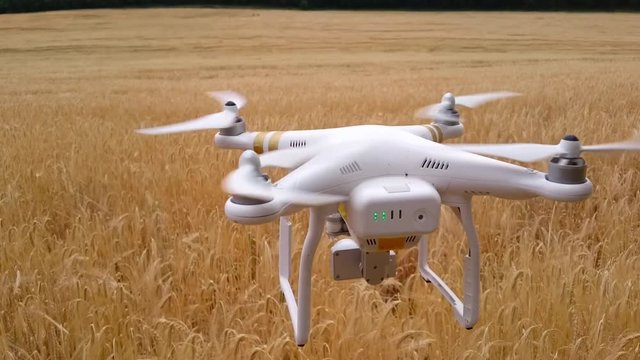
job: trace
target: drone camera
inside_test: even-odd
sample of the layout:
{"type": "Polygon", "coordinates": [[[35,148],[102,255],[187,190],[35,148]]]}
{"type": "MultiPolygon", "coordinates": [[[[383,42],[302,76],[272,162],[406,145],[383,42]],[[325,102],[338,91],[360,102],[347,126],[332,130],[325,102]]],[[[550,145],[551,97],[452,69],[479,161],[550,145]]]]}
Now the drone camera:
{"type": "Polygon", "coordinates": [[[334,280],[346,280],[364,278],[370,284],[378,284],[386,278],[395,276],[396,266],[396,255],[394,251],[371,251],[363,250],[359,247],[358,243],[351,239],[343,239],[335,243],[331,250],[332,252],[331,262],[332,268],[332,273],[334,280]]]}

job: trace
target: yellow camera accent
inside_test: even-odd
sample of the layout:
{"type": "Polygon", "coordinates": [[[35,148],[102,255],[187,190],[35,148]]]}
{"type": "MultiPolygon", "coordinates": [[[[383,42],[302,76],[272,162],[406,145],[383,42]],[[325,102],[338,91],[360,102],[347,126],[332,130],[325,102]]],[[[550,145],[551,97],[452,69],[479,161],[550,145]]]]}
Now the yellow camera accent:
{"type": "Polygon", "coordinates": [[[395,237],[391,238],[382,238],[378,239],[378,250],[386,251],[390,250],[394,250],[401,249],[405,247],[405,237],[395,237]]]}

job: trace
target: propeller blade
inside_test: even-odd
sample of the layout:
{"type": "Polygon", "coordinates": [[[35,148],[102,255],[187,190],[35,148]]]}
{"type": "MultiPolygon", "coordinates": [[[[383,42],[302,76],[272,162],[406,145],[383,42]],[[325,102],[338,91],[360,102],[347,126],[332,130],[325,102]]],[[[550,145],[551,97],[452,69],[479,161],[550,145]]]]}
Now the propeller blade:
{"type": "Polygon", "coordinates": [[[490,92],[459,96],[455,96],[455,103],[469,108],[474,108],[482,105],[489,102],[511,97],[523,95],[522,94],[508,91],[499,91],[497,92],[490,92]]]}
{"type": "Polygon", "coordinates": [[[261,173],[251,166],[245,165],[231,172],[223,181],[222,188],[223,186],[224,191],[232,195],[266,201],[270,201],[274,198],[271,192],[272,185],[263,177],[261,173]]]}
{"type": "Polygon", "coordinates": [[[168,125],[149,128],[145,128],[136,130],[137,133],[148,135],[152,135],[169,134],[210,129],[218,129],[227,128],[233,125],[235,121],[236,115],[233,111],[225,110],[223,112],[207,115],[188,121],[168,125]]]}
{"type": "Polygon", "coordinates": [[[440,110],[442,109],[441,103],[438,103],[421,108],[417,111],[415,115],[417,118],[436,119],[436,118],[443,121],[450,121],[457,122],[460,120],[458,116],[453,115],[440,110]]]}
{"type": "Polygon", "coordinates": [[[600,152],[623,151],[640,151],[640,138],[633,139],[621,142],[582,146],[576,137],[572,135],[568,135],[563,138],[560,143],[555,145],[539,144],[454,144],[450,145],[454,148],[473,153],[483,155],[500,157],[525,162],[532,162],[547,159],[557,155],[566,155],[569,157],[579,157],[582,152],[600,152]]]}
{"type": "Polygon", "coordinates": [[[233,196],[238,196],[265,201],[277,200],[282,202],[305,206],[319,206],[332,204],[347,200],[346,196],[330,194],[308,192],[299,190],[282,188],[273,185],[265,179],[260,171],[261,165],[261,159],[254,151],[248,150],[241,154],[239,168],[231,172],[223,181],[223,189],[233,196]]]}
{"type": "Polygon", "coordinates": [[[583,146],[581,151],[592,152],[619,151],[640,151],[640,137],[622,142],[609,143],[605,144],[583,146]]]}
{"type": "Polygon", "coordinates": [[[145,128],[136,130],[137,133],[148,135],[153,135],[170,134],[193,131],[212,129],[222,129],[231,127],[235,123],[238,112],[246,103],[246,99],[240,94],[233,91],[208,92],[207,94],[211,97],[217,100],[223,107],[223,111],[183,122],[168,125],[149,128],[145,128]]]}
{"type": "Polygon", "coordinates": [[[523,144],[454,144],[448,145],[457,149],[481,155],[501,157],[524,162],[533,162],[551,157],[564,151],[557,145],[533,144],[525,143],[523,144]]]}
{"type": "Polygon", "coordinates": [[[455,106],[459,105],[470,108],[474,108],[489,102],[520,95],[522,94],[518,93],[507,91],[500,91],[496,92],[491,92],[465,95],[454,97],[454,95],[450,93],[445,93],[440,103],[433,104],[419,109],[416,113],[416,117],[421,118],[427,118],[439,121],[447,121],[456,122],[460,121],[459,115],[455,110],[455,106]]]}

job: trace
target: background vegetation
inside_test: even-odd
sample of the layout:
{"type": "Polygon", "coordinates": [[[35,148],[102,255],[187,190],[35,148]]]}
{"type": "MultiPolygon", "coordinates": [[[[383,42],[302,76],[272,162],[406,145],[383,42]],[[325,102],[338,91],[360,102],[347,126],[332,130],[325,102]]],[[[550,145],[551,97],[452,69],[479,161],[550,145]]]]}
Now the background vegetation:
{"type": "MultiPolygon", "coordinates": [[[[365,124],[415,124],[414,109],[438,101],[445,90],[460,94],[494,90],[514,90],[526,95],[465,112],[465,142],[558,142],[563,135],[573,132],[587,144],[629,138],[639,127],[640,112],[640,14],[342,12],[197,9],[134,9],[2,15],[0,26],[0,358],[11,359],[308,359],[639,359],[640,350],[640,154],[614,155],[587,154],[590,178],[595,184],[592,199],[570,205],[539,199],[518,202],[476,196],[473,209],[482,249],[482,313],[474,330],[463,330],[434,286],[425,284],[410,266],[382,286],[370,287],[362,281],[334,282],[329,274],[331,240],[324,238],[315,257],[313,291],[313,327],[308,345],[299,349],[293,341],[291,324],[278,287],[276,225],[241,226],[224,219],[221,179],[236,166],[240,152],[214,148],[211,132],[149,138],[132,132],[136,128],[179,121],[219,110],[204,91],[235,89],[250,99],[243,113],[250,130],[285,130],[365,124]]],[[[447,210],[430,246],[434,267],[460,291],[464,232],[447,210]]],[[[295,265],[299,257],[307,214],[295,216],[295,265]]],[[[530,165],[544,171],[544,162],[530,165]]]]}
{"type": "Polygon", "coordinates": [[[168,6],[248,6],[296,8],[309,9],[401,9],[444,10],[586,10],[595,11],[610,10],[640,10],[640,0],[0,0],[0,12],[15,12],[38,11],[66,9],[168,6]]]}

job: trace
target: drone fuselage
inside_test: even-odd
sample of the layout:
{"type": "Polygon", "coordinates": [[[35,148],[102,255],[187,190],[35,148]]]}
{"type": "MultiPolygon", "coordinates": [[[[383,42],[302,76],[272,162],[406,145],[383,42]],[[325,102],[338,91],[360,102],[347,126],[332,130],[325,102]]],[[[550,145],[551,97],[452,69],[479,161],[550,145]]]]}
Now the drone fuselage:
{"type": "MultiPolygon", "coordinates": [[[[545,173],[535,170],[455,149],[451,147],[433,142],[426,142],[422,139],[405,137],[401,140],[395,140],[393,136],[375,137],[374,146],[346,146],[341,153],[340,160],[336,161],[335,154],[319,154],[278,181],[274,186],[314,193],[328,193],[349,196],[354,188],[363,182],[374,178],[401,177],[420,180],[432,185],[440,195],[443,204],[456,204],[462,199],[477,195],[492,196],[508,199],[525,199],[540,196],[553,200],[570,202],[586,199],[592,193],[592,183],[588,180],[580,184],[563,184],[547,181],[545,173]]],[[[302,206],[274,201],[253,205],[240,205],[228,201],[225,210],[230,219],[241,223],[266,223],[300,210],[302,206]]]]}

